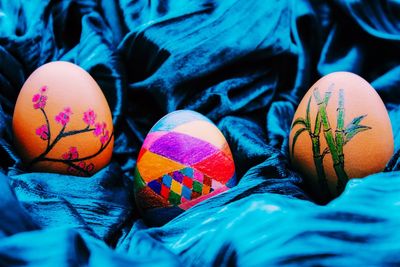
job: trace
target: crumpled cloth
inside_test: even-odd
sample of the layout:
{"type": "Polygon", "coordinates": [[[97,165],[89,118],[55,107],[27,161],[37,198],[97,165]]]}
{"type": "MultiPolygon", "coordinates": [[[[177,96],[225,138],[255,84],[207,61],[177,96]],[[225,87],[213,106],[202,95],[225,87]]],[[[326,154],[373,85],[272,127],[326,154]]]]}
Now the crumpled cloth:
{"type": "Polygon", "coordinates": [[[395,0],[376,1],[234,0],[174,0],[100,1],[0,0],[0,266],[26,265],[33,266],[134,266],[139,265],[176,266],[288,266],[292,265],[347,266],[400,265],[400,175],[399,171],[400,105],[400,3],[395,0]],[[384,101],[391,119],[395,140],[395,153],[383,172],[349,182],[343,194],[326,205],[317,205],[308,194],[301,176],[292,168],[288,155],[288,135],[293,114],[304,93],[322,75],[341,70],[357,73],[372,84],[384,101]],[[20,89],[27,78],[37,67],[54,60],[71,61],[87,70],[100,85],[112,110],[115,129],[115,147],[112,162],[91,178],[45,173],[31,173],[23,168],[13,146],[11,126],[13,109],[20,89]],[[139,149],[147,132],[160,117],[177,109],[191,109],[206,115],[221,129],[231,147],[236,165],[238,185],[227,192],[202,202],[162,226],[149,228],[135,207],[132,178],[139,149]]]}

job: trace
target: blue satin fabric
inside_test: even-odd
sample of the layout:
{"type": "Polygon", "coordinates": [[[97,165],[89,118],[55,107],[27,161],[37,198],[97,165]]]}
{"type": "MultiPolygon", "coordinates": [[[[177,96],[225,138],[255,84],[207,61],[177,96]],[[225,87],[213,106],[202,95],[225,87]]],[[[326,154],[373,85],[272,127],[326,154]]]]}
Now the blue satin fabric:
{"type": "Polygon", "coordinates": [[[91,0],[64,1],[20,0],[1,0],[0,5],[0,266],[24,265],[37,266],[120,266],[148,265],[167,266],[191,265],[196,266],[322,265],[327,266],[400,265],[400,177],[399,173],[400,103],[400,2],[393,0],[380,1],[230,0],[97,1],[91,0]],[[321,76],[339,70],[356,72],[370,82],[384,100],[390,114],[395,140],[395,153],[384,172],[350,182],[341,196],[324,206],[315,204],[308,194],[301,177],[291,166],[288,155],[288,133],[294,111],[306,90],[321,76]],[[71,61],[86,69],[98,82],[107,98],[113,114],[116,137],[112,163],[89,179],[48,173],[30,173],[24,169],[13,147],[11,127],[12,113],[19,90],[27,77],[39,66],[54,59],[71,61]],[[177,109],[191,109],[201,112],[218,125],[230,144],[236,162],[238,185],[229,191],[205,201],[183,213],[163,226],[149,227],[135,208],[132,178],[139,149],[148,130],[162,115],[177,109]]]}

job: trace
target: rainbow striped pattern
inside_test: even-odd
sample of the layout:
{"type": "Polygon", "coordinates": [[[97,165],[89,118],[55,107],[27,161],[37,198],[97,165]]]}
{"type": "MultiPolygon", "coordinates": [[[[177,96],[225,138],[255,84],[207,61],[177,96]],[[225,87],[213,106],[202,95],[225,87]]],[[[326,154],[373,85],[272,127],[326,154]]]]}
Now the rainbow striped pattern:
{"type": "Polygon", "coordinates": [[[235,168],[230,148],[221,132],[212,122],[202,115],[192,111],[182,110],[168,114],[155,124],[145,139],[139,154],[135,174],[135,194],[137,202],[142,209],[177,206],[185,210],[210,197],[225,191],[235,183],[235,168]]]}

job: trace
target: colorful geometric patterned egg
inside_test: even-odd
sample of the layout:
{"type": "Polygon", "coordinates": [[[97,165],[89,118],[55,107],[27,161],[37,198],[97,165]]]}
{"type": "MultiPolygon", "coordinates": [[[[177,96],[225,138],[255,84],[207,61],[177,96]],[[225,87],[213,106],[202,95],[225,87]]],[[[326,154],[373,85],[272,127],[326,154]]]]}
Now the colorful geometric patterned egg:
{"type": "Polygon", "coordinates": [[[170,113],[158,121],[150,131],[145,139],[137,160],[137,166],[135,172],[135,194],[138,206],[143,211],[155,208],[179,207],[180,210],[185,210],[202,201],[225,191],[235,184],[235,168],[232,154],[224,136],[212,122],[202,115],[193,111],[181,110],[170,113]]]}

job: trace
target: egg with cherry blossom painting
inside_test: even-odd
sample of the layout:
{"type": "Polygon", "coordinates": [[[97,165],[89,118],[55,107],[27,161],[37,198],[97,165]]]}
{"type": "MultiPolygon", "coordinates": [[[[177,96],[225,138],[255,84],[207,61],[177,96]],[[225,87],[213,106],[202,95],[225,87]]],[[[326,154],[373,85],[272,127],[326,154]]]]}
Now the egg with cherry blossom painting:
{"type": "Polygon", "coordinates": [[[97,83],[85,70],[74,64],[67,62],[56,61],[44,65],[35,70],[26,81],[21,89],[14,109],[13,122],[14,143],[25,167],[30,171],[51,172],[81,176],[90,176],[108,164],[112,155],[114,136],[111,112],[106,99],[97,83]]]}
{"type": "Polygon", "coordinates": [[[196,112],[187,110],[179,110],[166,115],[154,125],[146,137],[138,156],[134,181],[136,201],[145,218],[150,218],[152,214],[167,216],[173,216],[205,200],[224,192],[235,185],[235,166],[230,148],[225,138],[218,128],[206,117],[196,112]]]}

